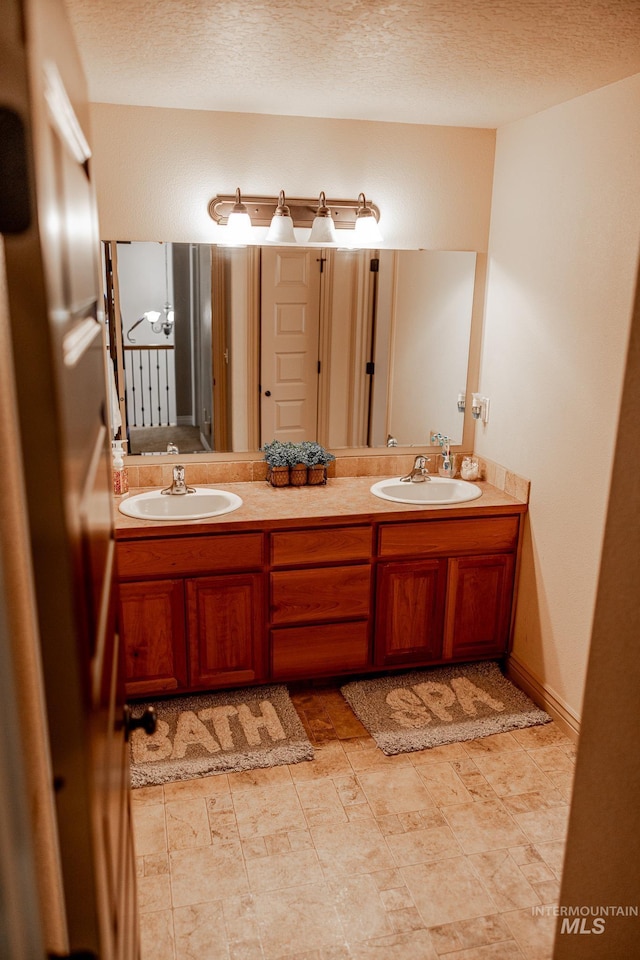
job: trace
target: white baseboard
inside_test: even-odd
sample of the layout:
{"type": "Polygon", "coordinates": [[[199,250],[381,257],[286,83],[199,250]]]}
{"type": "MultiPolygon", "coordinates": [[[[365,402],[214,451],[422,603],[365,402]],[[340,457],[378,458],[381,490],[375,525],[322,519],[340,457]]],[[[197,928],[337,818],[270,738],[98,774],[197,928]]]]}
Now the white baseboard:
{"type": "Polygon", "coordinates": [[[526,666],[512,654],[506,662],[506,672],[510,679],[528,694],[535,703],[547,712],[570,739],[577,743],[580,730],[580,718],[557,694],[533,674],[529,670],[526,666]]]}

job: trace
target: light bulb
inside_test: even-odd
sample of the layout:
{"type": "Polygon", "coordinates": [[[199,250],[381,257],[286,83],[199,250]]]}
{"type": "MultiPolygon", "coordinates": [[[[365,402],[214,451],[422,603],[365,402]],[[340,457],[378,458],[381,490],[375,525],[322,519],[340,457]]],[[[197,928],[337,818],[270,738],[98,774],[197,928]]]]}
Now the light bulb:
{"type": "Polygon", "coordinates": [[[293,219],[291,217],[289,208],[286,204],[284,191],[280,191],[278,205],[272,218],[269,230],[266,239],[267,242],[281,243],[295,243],[296,239],[294,231],[293,219]]]}
{"type": "Polygon", "coordinates": [[[246,208],[241,199],[240,188],[236,189],[236,201],[228,217],[226,231],[225,243],[229,245],[245,245],[252,242],[251,220],[246,208]]]}
{"type": "Polygon", "coordinates": [[[361,247],[368,247],[375,246],[383,240],[376,218],[370,206],[366,203],[366,199],[364,193],[360,193],[358,200],[360,205],[356,213],[356,218],[353,241],[354,246],[361,247]]]}
{"type": "Polygon", "coordinates": [[[325,192],[321,191],[319,197],[319,205],[313,223],[309,241],[315,243],[335,243],[337,239],[336,235],[334,222],[326,203],[325,192]]]}

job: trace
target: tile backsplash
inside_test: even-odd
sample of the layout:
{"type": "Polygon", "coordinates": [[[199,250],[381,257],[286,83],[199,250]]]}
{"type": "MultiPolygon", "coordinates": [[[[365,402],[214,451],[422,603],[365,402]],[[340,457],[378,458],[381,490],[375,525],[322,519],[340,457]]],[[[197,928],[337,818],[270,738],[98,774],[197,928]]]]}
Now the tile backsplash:
{"type": "MultiPolygon", "coordinates": [[[[260,481],[266,479],[266,464],[264,459],[248,460],[232,461],[188,461],[184,462],[186,482],[192,485],[222,483],[260,481]]],[[[414,454],[403,454],[378,456],[374,455],[338,456],[328,467],[328,477],[376,477],[402,475],[410,470],[414,461],[414,454]]],[[[500,490],[528,503],[530,482],[492,461],[478,457],[482,478],[500,490]]],[[[165,486],[171,484],[173,463],[164,462],[146,465],[128,462],[129,484],[131,488],[165,486]]],[[[428,466],[434,471],[435,454],[428,466]]]]}
{"type": "Polygon", "coordinates": [[[508,470],[504,467],[492,461],[478,457],[481,473],[481,477],[498,489],[525,502],[529,502],[530,481],[508,470]]]}

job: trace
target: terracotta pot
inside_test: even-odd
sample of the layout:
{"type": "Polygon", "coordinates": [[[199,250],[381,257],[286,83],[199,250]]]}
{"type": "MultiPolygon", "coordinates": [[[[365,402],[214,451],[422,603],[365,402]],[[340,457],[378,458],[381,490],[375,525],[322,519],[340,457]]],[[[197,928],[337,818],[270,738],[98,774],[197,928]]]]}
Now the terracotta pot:
{"type": "Polygon", "coordinates": [[[290,481],[290,468],[287,466],[269,466],[268,468],[267,479],[270,484],[276,487],[288,486],[290,481]]]}
{"type": "Polygon", "coordinates": [[[296,485],[298,486],[307,484],[307,465],[299,463],[290,467],[290,481],[291,485],[296,485]]]}

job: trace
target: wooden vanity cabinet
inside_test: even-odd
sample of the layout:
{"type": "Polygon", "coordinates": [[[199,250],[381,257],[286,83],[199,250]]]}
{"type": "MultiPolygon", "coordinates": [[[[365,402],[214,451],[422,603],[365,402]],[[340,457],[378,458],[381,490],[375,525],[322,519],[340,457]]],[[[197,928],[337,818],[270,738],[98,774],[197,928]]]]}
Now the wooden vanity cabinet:
{"type": "Polygon", "coordinates": [[[266,679],[265,605],[263,583],[264,535],[253,533],[127,541],[118,541],[117,558],[120,583],[120,623],[125,649],[125,691],[128,697],[177,693],[254,683],[266,679]]]}
{"type": "Polygon", "coordinates": [[[120,622],[125,648],[127,696],[140,697],[299,679],[426,666],[431,664],[502,657],[508,652],[516,566],[523,508],[509,512],[447,517],[441,512],[427,519],[404,514],[386,519],[355,518],[342,524],[320,520],[277,529],[117,541],[120,587],[120,622]]]}

